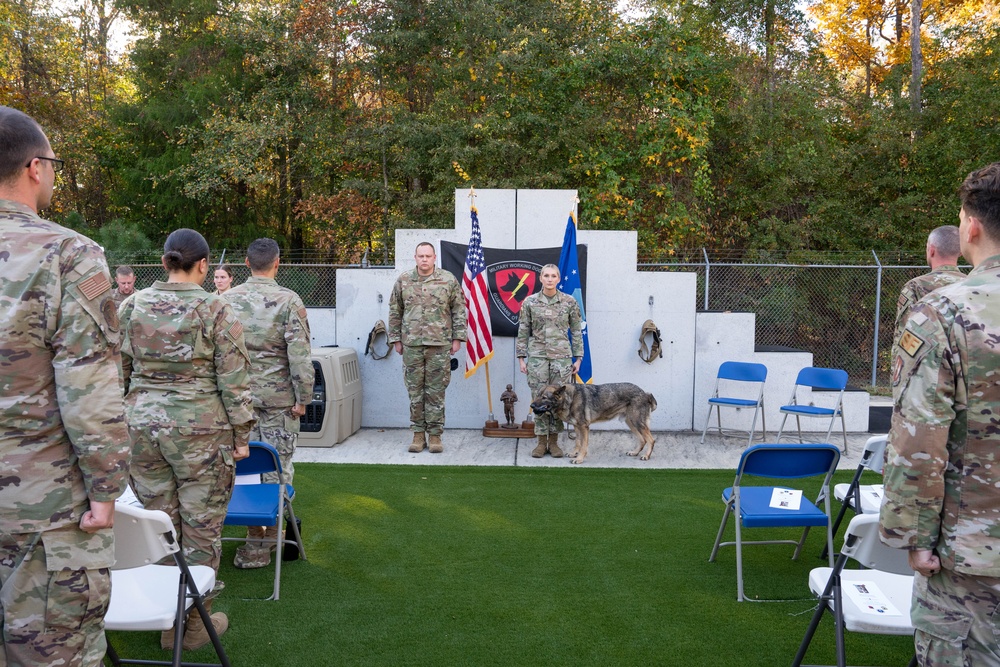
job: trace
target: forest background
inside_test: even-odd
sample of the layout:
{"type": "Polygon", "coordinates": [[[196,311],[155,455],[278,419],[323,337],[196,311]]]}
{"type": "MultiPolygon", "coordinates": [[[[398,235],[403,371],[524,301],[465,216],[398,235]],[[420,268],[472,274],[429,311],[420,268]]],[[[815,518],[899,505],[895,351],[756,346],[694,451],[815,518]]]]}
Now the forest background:
{"type": "Polygon", "coordinates": [[[155,250],[171,230],[184,226],[202,230],[214,248],[240,248],[262,235],[334,263],[358,262],[367,251],[373,263],[391,264],[395,227],[451,228],[454,188],[578,188],[583,228],[637,230],[643,258],[669,257],[700,246],[743,253],[849,250],[922,252],[927,230],[957,221],[956,187],[970,170],[1000,158],[1000,10],[995,0],[821,0],[812,4],[783,0],[653,0],[626,5],[605,0],[7,0],[0,5],[0,103],[20,108],[40,121],[65,164],[48,217],[91,235],[114,253],[155,250]]]}

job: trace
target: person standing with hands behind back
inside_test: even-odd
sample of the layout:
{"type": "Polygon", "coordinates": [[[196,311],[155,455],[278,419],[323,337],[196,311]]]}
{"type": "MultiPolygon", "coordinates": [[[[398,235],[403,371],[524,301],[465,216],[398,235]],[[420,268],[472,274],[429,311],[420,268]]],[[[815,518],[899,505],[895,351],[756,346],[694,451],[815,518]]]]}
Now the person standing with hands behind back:
{"type": "Polygon", "coordinates": [[[58,665],[101,666],[106,649],[103,625],[111,594],[110,566],[115,562],[113,527],[115,502],[127,485],[129,447],[119,384],[119,326],[107,264],[100,246],[82,235],[40,218],[38,212],[50,205],[56,173],[62,166],[38,123],[20,111],[0,105],[0,342],[0,524],[0,666],[58,665]]]}
{"type": "MultiPolygon", "coordinates": [[[[123,335],[122,353],[128,424],[133,445],[132,480],[136,494],[146,508],[165,511],[173,521],[184,554],[190,564],[208,565],[218,572],[221,556],[221,532],[235,477],[235,460],[249,456],[249,437],[254,421],[248,373],[250,362],[244,343],[243,328],[226,300],[201,288],[209,269],[209,246],[200,233],[190,229],[177,229],[166,240],[162,261],[169,278],[137,293],[123,304],[120,312],[123,335]]],[[[197,609],[189,614],[182,648],[193,651],[211,641],[197,609]]],[[[215,631],[221,635],[229,626],[225,613],[210,614],[215,631]]],[[[171,649],[174,635],[172,630],[161,635],[161,648],[171,649]]]]}
{"type": "Polygon", "coordinates": [[[449,272],[436,268],[436,253],[433,245],[426,241],[417,245],[415,254],[416,268],[399,276],[393,288],[389,303],[388,341],[403,358],[404,381],[410,400],[410,416],[413,439],[408,451],[416,454],[428,446],[430,453],[440,453],[444,450],[441,440],[445,418],[445,391],[450,382],[450,357],[457,353],[467,336],[467,317],[463,294],[455,277],[449,272]]]}
{"type": "MultiPolygon", "coordinates": [[[[276,281],[280,260],[280,248],[274,239],[262,238],[251,243],[247,250],[246,264],[252,270],[250,279],[227,292],[226,297],[244,326],[245,341],[253,362],[250,374],[257,423],[251,438],[274,446],[279,454],[282,470],[281,480],[273,473],[269,473],[261,480],[265,483],[292,483],[294,471],[292,460],[300,427],[300,420],[312,398],[314,379],[310,331],[306,309],[300,297],[293,290],[279,286],[276,281]]],[[[270,565],[271,540],[277,540],[277,525],[268,527],[249,527],[247,537],[255,539],[240,546],[234,559],[235,566],[245,570],[270,565]]]]}
{"type": "Polygon", "coordinates": [[[1000,161],[969,174],[960,188],[959,236],[962,254],[974,267],[965,280],[933,290],[910,309],[897,348],[900,363],[894,364],[892,380],[895,402],[884,468],[885,496],[880,515],[881,538],[888,546],[909,550],[909,564],[915,571],[910,614],[918,662],[925,667],[949,665],[1000,665],[1000,460],[1000,433],[996,427],[1000,408],[1000,241],[1000,161]]]}
{"type": "MultiPolygon", "coordinates": [[[[526,374],[534,401],[545,386],[568,384],[579,370],[583,355],[582,322],[579,306],[573,297],[557,290],[561,273],[555,264],[547,264],[539,271],[543,290],[526,298],[520,310],[516,352],[521,372],[526,374]]],[[[530,455],[539,459],[548,451],[555,459],[565,455],[558,445],[558,434],[563,428],[562,422],[549,412],[537,416],[534,428],[539,442],[530,455]]]]}

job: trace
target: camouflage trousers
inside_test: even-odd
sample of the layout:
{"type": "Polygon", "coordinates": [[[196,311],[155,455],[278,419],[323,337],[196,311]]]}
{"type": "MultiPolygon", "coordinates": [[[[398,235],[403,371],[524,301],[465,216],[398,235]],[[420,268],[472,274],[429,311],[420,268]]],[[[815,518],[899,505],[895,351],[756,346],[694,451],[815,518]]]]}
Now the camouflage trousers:
{"type": "Polygon", "coordinates": [[[1000,632],[1000,578],[970,576],[943,569],[937,574],[929,578],[916,573],[914,583],[911,617],[915,630],[914,642],[919,664],[924,667],[991,667],[1000,666],[1000,647],[997,640],[1000,632]]]}
{"type": "Polygon", "coordinates": [[[415,432],[424,432],[430,435],[442,435],[445,417],[445,391],[451,380],[450,361],[450,345],[438,346],[403,346],[403,358],[404,381],[410,400],[410,413],[411,429],[415,432]]]}
{"type": "Polygon", "coordinates": [[[176,427],[150,427],[141,429],[129,426],[133,449],[130,473],[134,490],[146,509],[164,511],[170,516],[179,536],[183,554],[190,564],[207,565],[218,571],[221,555],[221,533],[235,477],[232,430],[210,431],[176,427]]]}
{"type": "MultiPolygon", "coordinates": [[[[250,434],[250,440],[258,440],[271,445],[277,450],[281,464],[283,483],[292,483],[294,473],[293,462],[293,457],[300,427],[300,419],[291,415],[291,406],[283,408],[254,408],[256,423],[250,434]]],[[[276,474],[270,473],[264,475],[262,481],[266,483],[275,483],[279,481],[276,474]]]]}
{"type": "Polygon", "coordinates": [[[62,665],[76,667],[96,667],[101,665],[107,647],[104,632],[104,617],[109,604],[111,587],[110,573],[108,568],[48,570],[47,551],[59,547],[46,544],[46,535],[53,537],[64,531],[80,532],[78,526],[72,525],[39,534],[0,534],[0,605],[3,613],[0,640],[0,667],[33,667],[41,665],[62,665]]]}
{"type": "MultiPolygon", "coordinates": [[[[526,361],[527,381],[532,393],[533,402],[545,386],[567,384],[572,381],[572,360],[568,358],[552,359],[533,357],[528,357],[526,361]]],[[[557,434],[563,430],[563,422],[550,414],[535,415],[535,435],[557,434]]]]}

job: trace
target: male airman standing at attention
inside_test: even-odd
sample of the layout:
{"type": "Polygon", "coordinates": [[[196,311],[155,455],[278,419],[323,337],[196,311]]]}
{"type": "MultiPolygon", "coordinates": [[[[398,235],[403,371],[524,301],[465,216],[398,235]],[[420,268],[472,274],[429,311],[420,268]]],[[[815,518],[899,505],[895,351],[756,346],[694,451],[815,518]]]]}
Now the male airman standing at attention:
{"type": "Polygon", "coordinates": [[[925,667],[952,665],[1000,665],[1000,464],[1000,430],[996,427],[1000,414],[1000,177],[1000,162],[970,173],[959,190],[961,253],[974,267],[965,280],[936,289],[911,308],[898,344],[900,363],[894,366],[892,380],[896,397],[884,468],[885,496],[880,518],[882,540],[889,546],[909,550],[909,563],[915,571],[911,616],[918,662],[925,667]]]}
{"type": "Polygon", "coordinates": [[[100,665],[105,653],[104,618],[110,599],[110,567],[114,562],[114,502],[127,485],[130,451],[119,376],[119,326],[107,264],[102,249],[89,238],[38,217],[38,211],[50,205],[55,175],[62,167],[39,124],[20,111],[0,105],[0,342],[0,564],[0,665],[24,667],[40,665],[100,665]]]}
{"type": "Polygon", "coordinates": [[[404,381],[410,400],[410,417],[413,439],[408,451],[418,453],[428,446],[430,453],[440,453],[444,450],[441,438],[445,420],[445,392],[450,380],[450,357],[458,352],[467,335],[467,317],[464,297],[457,280],[452,274],[436,267],[436,253],[433,245],[423,241],[415,249],[416,268],[399,276],[393,288],[389,302],[388,341],[403,358],[404,381]]]}
{"type": "Polygon", "coordinates": [[[135,291],[135,273],[131,267],[123,265],[118,267],[115,272],[115,276],[116,288],[112,291],[113,298],[117,306],[121,305],[125,299],[132,295],[135,291]]]}
{"type": "Polygon", "coordinates": [[[931,272],[916,277],[905,283],[898,298],[893,342],[894,351],[906,325],[906,319],[910,308],[926,295],[939,288],[964,279],[966,275],[958,269],[957,262],[961,252],[958,227],[951,225],[936,227],[928,236],[925,251],[927,263],[931,268],[931,272]]]}
{"type": "MultiPolygon", "coordinates": [[[[263,238],[255,241],[248,247],[246,262],[252,273],[249,280],[224,293],[242,323],[245,342],[252,361],[250,376],[257,425],[251,433],[251,439],[265,442],[277,448],[282,466],[282,482],[291,484],[293,475],[293,456],[299,431],[300,420],[312,398],[314,375],[311,353],[311,339],[307,313],[301,298],[292,290],[279,286],[276,280],[280,259],[280,248],[273,239],[263,238]]],[[[247,569],[267,566],[270,562],[271,543],[247,542],[238,549],[234,561],[236,567],[247,569]]],[[[248,538],[277,539],[277,526],[248,528],[248,538]]],[[[279,482],[268,478],[264,482],[279,482]]]]}

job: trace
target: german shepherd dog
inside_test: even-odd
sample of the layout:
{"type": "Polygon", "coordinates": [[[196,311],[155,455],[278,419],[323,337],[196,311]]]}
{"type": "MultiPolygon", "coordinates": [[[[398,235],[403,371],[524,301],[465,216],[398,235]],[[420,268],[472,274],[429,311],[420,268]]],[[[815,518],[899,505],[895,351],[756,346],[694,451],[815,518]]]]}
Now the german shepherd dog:
{"type": "Polygon", "coordinates": [[[551,413],[560,420],[572,424],[577,432],[576,447],[572,453],[571,463],[582,463],[587,456],[590,424],[622,417],[632,432],[639,440],[638,449],[628,452],[628,456],[637,456],[646,448],[645,453],[640,456],[641,460],[649,460],[655,441],[650,430],[651,412],[657,408],[657,402],[653,396],[632,383],[610,383],[601,385],[581,384],[549,385],[544,388],[530,406],[535,414],[551,413]]]}

